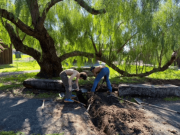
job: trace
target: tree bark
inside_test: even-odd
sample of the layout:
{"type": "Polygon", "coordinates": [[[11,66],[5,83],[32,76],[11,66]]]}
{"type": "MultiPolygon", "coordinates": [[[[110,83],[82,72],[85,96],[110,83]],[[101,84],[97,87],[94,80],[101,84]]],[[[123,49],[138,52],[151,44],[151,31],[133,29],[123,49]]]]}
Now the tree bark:
{"type": "Polygon", "coordinates": [[[58,77],[60,72],[64,69],[62,69],[61,60],[60,62],[58,57],[57,57],[53,39],[49,36],[47,36],[48,32],[44,30],[43,35],[39,35],[40,38],[39,39],[42,50],[43,51],[42,54],[38,51],[32,48],[27,46],[22,43],[21,39],[19,39],[15,32],[13,27],[10,24],[6,23],[5,27],[9,34],[12,42],[16,50],[29,55],[33,57],[38,63],[39,64],[41,69],[40,68],[40,73],[38,73],[38,76],[44,78],[58,77]]]}
{"type": "Polygon", "coordinates": [[[53,62],[51,59],[50,55],[49,54],[46,58],[42,58],[42,61],[37,63],[39,64],[41,69],[40,68],[40,72],[36,75],[39,77],[44,78],[59,77],[60,72],[63,70],[61,63],[62,62],[57,61],[59,60],[53,62]],[[49,59],[48,57],[49,55],[49,59]]]}
{"type": "MultiPolygon", "coordinates": [[[[49,1],[43,11],[42,16],[40,16],[38,1],[36,0],[25,0],[28,4],[29,10],[31,14],[32,24],[34,28],[34,29],[30,27],[21,21],[19,18],[17,20],[14,14],[4,9],[0,8],[0,16],[8,20],[12,23],[23,32],[30,36],[34,37],[35,38],[39,41],[42,51],[42,53],[41,53],[37,50],[22,43],[24,39],[20,39],[19,35],[17,35],[16,34],[14,29],[12,25],[6,21],[5,25],[4,26],[9,34],[12,43],[17,51],[20,51],[31,56],[37,61],[40,66],[40,73],[38,73],[38,76],[47,78],[54,77],[58,77],[60,72],[63,71],[61,61],[62,63],[63,59],[59,59],[57,56],[53,38],[49,35],[45,27],[44,28],[44,24],[46,17],[46,16],[51,7],[52,7],[57,3],[64,0],[53,0],[49,1]]],[[[87,3],[82,0],[75,0],[78,4],[92,14],[101,14],[106,13],[104,9],[99,10],[95,10],[95,9],[90,7],[87,3]]],[[[18,34],[18,30],[17,33],[18,34]]]]}

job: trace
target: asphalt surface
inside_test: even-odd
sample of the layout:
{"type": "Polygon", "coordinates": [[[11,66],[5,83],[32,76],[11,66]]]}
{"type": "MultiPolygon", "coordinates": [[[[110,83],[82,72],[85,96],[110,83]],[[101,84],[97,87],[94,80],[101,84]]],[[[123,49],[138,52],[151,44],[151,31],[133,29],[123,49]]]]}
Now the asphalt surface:
{"type": "MultiPolygon", "coordinates": [[[[171,135],[175,134],[176,135],[180,135],[180,114],[165,110],[161,109],[146,105],[141,106],[143,107],[145,111],[147,116],[149,116],[149,120],[151,124],[154,128],[154,133],[158,135],[171,135]]],[[[157,99],[153,98],[145,101],[143,102],[158,106],[160,107],[169,109],[175,111],[180,112],[180,101],[164,101],[161,99],[157,99]]]]}
{"type": "Polygon", "coordinates": [[[43,108],[42,105],[43,101],[39,99],[30,99],[22,98],[8,97],[4,95],[0,95],[0,131],[8,131],[21,132],[25,134],[25,135],[38,134],[44,135],[47,134],[59,134],[64,133],[64,135],[70,135],[74,134],[81,135],[79,134],[90,135],[96,135],[96,132],[94,127],[86,110],[82,105],[75,103],[70,103],[66,104],[62,102],[54,102],[51,100],[48,101],[46,100],[43,108]]]}
{"type": "Polygon", "coordinates": [[[42,104],[42,100],[32,99],[14,98],[4,97],[0,97],[0,130],[9,131],[20,131],[26,128],[30,128],[31,129],[30,133],[41,133],[41,126],[39,122],[39,118],[38,116],[39,112],[39,108],[42,104]]]}

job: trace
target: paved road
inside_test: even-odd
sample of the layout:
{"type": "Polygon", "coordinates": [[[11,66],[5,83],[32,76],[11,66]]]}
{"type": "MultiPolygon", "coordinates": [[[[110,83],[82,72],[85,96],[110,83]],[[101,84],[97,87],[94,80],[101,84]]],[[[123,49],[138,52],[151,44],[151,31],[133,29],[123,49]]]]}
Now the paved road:
{"type": "Polygon", "coordinates": [[[33,70],[29,71],[25,71],[13,72],[0,73],[0,77],[12,75],[15,75],[27,73],[39,72],[41,70],[33,70]]]}
{"type": "Polygon", "coordinates": [[[0,95],[0,131],[17,131],[25,133],[26,135],[35,134],[47,134],[64,133],[64,135],[70,135],[74,134],[81,135],[79,134],[90,135],[94,135],[98,134],[94,127],[86,110],[82,105],[75,103],[63,104],[65,103],[61,102],[56,103],[52,101],[46,101],[45,104],[44,108],[40,107],[42,106],[42,100],[36,99],[14,98],[0,95]]]}
{"type": "MultiPolygon", "coordinates": [[[[144,106],[144,107],[146,111],[146,115],[149,116],[149,120],[154,127],[154,130],[156,134],[165,135],[171,135],[173,134],[180,135],[180,114],[156,108],[147,106],[144,106]]],[[[159,106],[160,107],[167,108],[176,111],[180,112],[180,101],[165,101],[156,99],[150,100],[146,100],[146,104],[147,103],[159,106]]]]}
{"type": "Polygon", "coordinates": [[[19,131],[30,127],[32,132],[37,133],[41,133],[39,126],[39,120],[37,116],[38,112],[39,114],[38,108],[42,105],[42,101],[33,99],[22,99],[16,98],[0,97],[0,130],[9,131],[19,131]]]}

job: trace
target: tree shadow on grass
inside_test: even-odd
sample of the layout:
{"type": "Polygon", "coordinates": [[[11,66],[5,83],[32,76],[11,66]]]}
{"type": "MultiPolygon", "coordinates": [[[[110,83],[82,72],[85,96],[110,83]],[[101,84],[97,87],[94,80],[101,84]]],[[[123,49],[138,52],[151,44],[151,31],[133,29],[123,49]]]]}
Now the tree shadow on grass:
{"type": "Polygon", "coordinates": [[[0,63],[0,69],[9,68],[13,68],[15,67],[10,64],[5,64],[1,65],[0,63]]]}

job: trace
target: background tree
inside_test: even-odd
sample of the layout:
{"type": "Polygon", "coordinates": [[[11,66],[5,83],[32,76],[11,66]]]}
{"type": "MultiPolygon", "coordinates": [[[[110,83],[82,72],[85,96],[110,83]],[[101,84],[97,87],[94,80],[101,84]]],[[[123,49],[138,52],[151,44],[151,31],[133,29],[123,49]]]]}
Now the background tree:
{"type": "Polygon", "coordinates": [[[4,51],[4,49],[3,44],[4,44],[0,38],[0,53],[4,51]]]}
{"type": "Polygon", "coordinates": [[[1,23],[3,34],[1,32],[2,39],[8,43],[12,42],[16,50],[20,51],[33,57],[37,61],[41,68],[39,76],[46,77],[58,76],[62,69],[62,65],[66,62],[71,63],[75,58],[81,63],[88,58],[94,58],[104,62],[121,74],[125,76],[146,76],[154,72],[162,71],[168,68],[168,66],[172,64],[176,57],[178,51],[179,25],[179,8],[176,1],[170,0],[165,1],[149,0],[133,0],[129,1],[119,0],[93,0],[89,1],[77,0],[24,0],[16,0],[14,4],[9,1],[2,0],[0,9],[1,23]],[[150,71],[142,70],[146,68],[144,63],[153,64],[155,68],[150,71]],[[131,65],[136,64],[136,73],[131,72],[131,65]],[[143,65],[137,64],[141,60],[143,61],[143,65]],[[172,52],[176,52],[172,55],[171,57],[172,52]],[[7,35],[8,31],[9,38],[7,35]]]}

